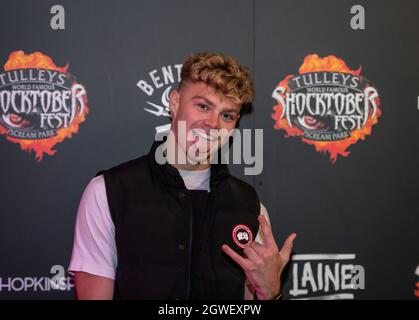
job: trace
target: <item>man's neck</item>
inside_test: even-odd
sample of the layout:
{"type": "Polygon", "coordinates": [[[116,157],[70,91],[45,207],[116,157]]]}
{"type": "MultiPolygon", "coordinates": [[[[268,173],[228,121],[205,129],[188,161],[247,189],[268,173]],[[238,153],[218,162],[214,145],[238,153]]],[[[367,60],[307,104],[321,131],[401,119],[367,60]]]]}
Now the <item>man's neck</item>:
{"type": "Polygon", "coordinates": [[[179,170],[188,171],[202,171],[208,169],[210,166],[210,164],[184,164],[170,163],[172,166],[179,170]]]}

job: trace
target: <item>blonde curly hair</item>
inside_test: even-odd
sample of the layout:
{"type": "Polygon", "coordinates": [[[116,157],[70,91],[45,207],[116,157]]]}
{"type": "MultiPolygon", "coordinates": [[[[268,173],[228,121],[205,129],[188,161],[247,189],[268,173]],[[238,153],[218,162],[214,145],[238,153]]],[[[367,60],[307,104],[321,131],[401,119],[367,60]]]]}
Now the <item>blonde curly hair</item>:
{"type": "Polygon", "coordinates": [[[192,54],[188,56],[182,67],[181,74],[181,81],[179,85],[179,90],[185,82],[203,82],[233,101],[241,105],[251,105],[254,96],[253,89],[253,81],[250,75],[248,68],[241,66],[234,58],[218,53],[210,53],[204,52],[192,54]]]}

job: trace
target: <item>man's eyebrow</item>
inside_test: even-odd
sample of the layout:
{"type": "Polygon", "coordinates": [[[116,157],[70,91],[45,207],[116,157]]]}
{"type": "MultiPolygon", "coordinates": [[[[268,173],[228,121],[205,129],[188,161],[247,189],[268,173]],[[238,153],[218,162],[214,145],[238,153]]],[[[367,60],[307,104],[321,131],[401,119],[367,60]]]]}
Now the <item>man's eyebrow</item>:
{"type": "MultiPolygon", "coordinates": [[[[191,100],[196,99],[202,99],[206,101],[209,105],[213,106],[215,105],[212,101],[205,97],[204,96],[196,95],[191,98],[191,100]]],[[[232,112],[239,113],[239,111],[234,108],[227,108],[222,111],[224,112],[232,112]]]]}
{"type": "Polygon", "coordinates": [[[228,109],[224,109],[223,112],[232,112],[239,113],[239,111],[237,109],[233,108],[226,108],[228,109]]]}
{"type": "Polygon", "coordinates": [[[190,99],[202,99],[206,101],[209,105],[214,106],[215,104],[210,100],[203,96],[197,95],[195,96],[194,96],[190,99]]]}

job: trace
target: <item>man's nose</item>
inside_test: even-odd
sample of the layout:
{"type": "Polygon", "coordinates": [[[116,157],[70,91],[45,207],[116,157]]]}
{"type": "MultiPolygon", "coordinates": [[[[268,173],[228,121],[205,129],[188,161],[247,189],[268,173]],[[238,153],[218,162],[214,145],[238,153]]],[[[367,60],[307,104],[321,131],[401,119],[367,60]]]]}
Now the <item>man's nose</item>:
{"type": "Polygon", "coordinates": [[[214,112],[211,112],[211,114],[210,112],[206,118],[205,117],[204,124],[210,128],[213,128],[218,129],[219,127],[219,117],[218,113],[214,112]]]}

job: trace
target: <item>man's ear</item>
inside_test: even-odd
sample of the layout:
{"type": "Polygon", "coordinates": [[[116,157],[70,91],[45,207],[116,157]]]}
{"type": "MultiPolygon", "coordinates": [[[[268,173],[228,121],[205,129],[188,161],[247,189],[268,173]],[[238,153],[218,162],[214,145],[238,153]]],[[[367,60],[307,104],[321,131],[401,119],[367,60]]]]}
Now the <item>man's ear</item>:
{"type": "Polygon", "coordinates": [[[170,115],[172,119],[175,118],[178,110],[179,105],[179,101],[180,97],[179,92],[175,89],[174,89],[170,92],[169,99],[169,103],[170,115]]]}

